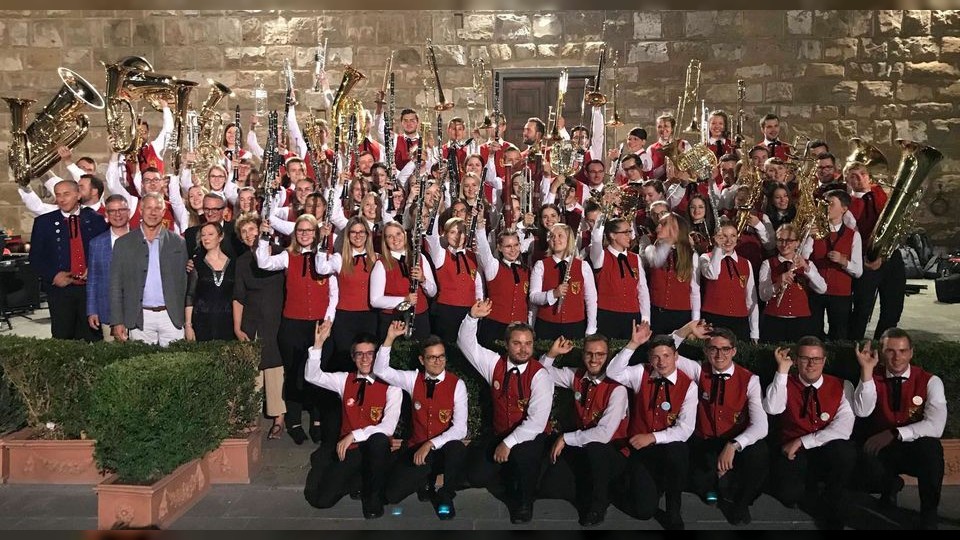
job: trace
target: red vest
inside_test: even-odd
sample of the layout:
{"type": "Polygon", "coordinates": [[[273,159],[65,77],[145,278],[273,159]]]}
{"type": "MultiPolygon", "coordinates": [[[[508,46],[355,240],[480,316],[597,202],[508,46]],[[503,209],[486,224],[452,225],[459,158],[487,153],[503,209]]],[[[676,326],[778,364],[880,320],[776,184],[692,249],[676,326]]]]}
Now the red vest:
{"type": "Polygon", "coordinates": [[[703,362],[698,383],[700,392],[698,403],[696,427],[694,433],[699,438],[721,438],[725,440],[732,439],[744,431],[749,423],[749,410],[747,406],[747,391],[752,372],[738,365],[734,365],[734,374],[722,383],[717,379],[712,379],[712,366],[707,362],[703,362]],[[719,393],[719,388],[723,388],[723,393],[719,393]]]}
{"type": "MultiPolygon", "coordinates": [[[[367,266],[365,256],[360,265],[354,265],[352,272],[345,272],[342,268],[338,276],[339,299],[337,309],[345,311],[360,312],[371,310],[369,288],[370,275],[373,265],[367,266]]],[[[374,253],[374,260],[379,259],[374,253]]]]}
{"type": "Polygon", "coordinates": [[[626,251],[627,263],[623,268],[623,274],[621,278],[620,262],[608,249],[604,249],[604,258],[603,265],[596,275],[598,300],[598,307],[605,310],[624,313],[635,314],[639,313],[640,308],[638,295],[639,279],[641,270],[639,256],[635,253],[626,251]],[[627,264],[634,274],[627,270],[627,264]]]}
{"type": "Polygon", "coordinates": [[[418,446],[444,432],[451,426],[455,404],[455,391],[459,378],[449,371],[446,371],[442,382],[438,382],[435,386],[432,398],[427,399],[427,387],[425,381],[425,373],[421,372],[416,379],[412,395],[413,404],[412,421],[412,433],[407,446],[418,446]]]}
{"type": "Polygon", "coordinates": [[[870,417],[872,426],[872,434],[917,422],[924,418],[924,410],[927,400],[927,394],[928,382],[933,375],[911,364],[909,378],[901,383],[900,411],[893,411],[890,402],[890,383],[886,383],[885,370],[881,365],[877,367],[873,376],[877,393],[877,401],[873,412],[870,417]]]}
{"type": "MultiPolygon", "coordinates": [[[[166,199],[164,214],[161,222],[163,227],[171,231],[176,231],[176,220],[173,212],[171,203],[166,199]]],[[[141,214],[142,198],[138,203],[134,212],[131,216],[129,223],[131,230],[139,227],[142,219],[141,214]]]]}
{"type": "Polygon", "coordinates": [[[86,259],[81,230],[81,219],[80,214],[67,218],[66,225],[70,228],[69,235],[70,259],[70,273],[74,276],[81,276],[85,274],[87,270],[86,259]]]}
{"type": "MultiPolygon", "coordinates": [[[[388,269],[384,264],[386,279],[384,293],[385,296],[405,297],[409,294],[410,282],[409,278],[404,276],[397,259],[393,259],[392,263],[392,268],[388,269]]],[[[421,314],[427,311],[428,307],[428,302],[421,286],[417,288],[417,304],[415,310],[415,314],[421,314]]],[[[386,314],[393,314],[395,310],[390,309],[382,311],[386,314]]],[[[421,257],[421,269],[426,262],[421,257]]],[[[393,255],[387,254],[383,257],[390,257],[393,255]]]]}
{"type": "MultiPolygon", "coordinates": [[[[774,148],[774,152],[770,153],[770,157],[776,157],[787,162],[789,159],[788,154],[794,154],[793,147],[787,143],[777,140],[777,144],[774,148]]],[[[758,145],[766,147],[770,151],[765,139],[758,142],[758,145]]]]}
{"type": "Polygon", "coordinates": [[[466,261],[463,256],[459,257],[459,274],[458,270],[458,261],[454,259],[454,254],[446,249],[444,264],[435,270],[438,288],[437,302],[445,305],[463,307],[471,307],[476,299],[475,279],[477,270],[476,254],[468,249],[465,253],[466,261]]]}
{"type": "Polygon", "coordinates": [[[720,261],[719,277],[715,280],[704,279],[702,284],[704,288],[703,312],[730,317],[746,317],[748,313],[746,305],[747,292],[746,287],[750,272],[749,264],[746,258],[740,256],[735,262],[732,258],[720,261]]]}
{"type": "MultiPolygon", "coordinates": [[[[561,308],[557,310],[557,304],[550,306],[540,306],[537,318],[550,323],[573,323],[582,321],[586,319],[584,291],[584,280],[581,266],[583,261],[576,257],[572,257],[571,262],[569,285],[566,297],[561,308]]],[[[543,273],[542,290],[547,291],[556,288],[561,282],[563,277],[559,272],[552,256],[547,256],[542,259],[544,269],[543,273]]]]}
{"type": "Polygon", "coordinates": [[[320,320],[324,318],[329,302],[330,287],[328,275],[320,275],[316,273],[314,262],[315,253],[297,254],[290,252],[285,284],[285,299],[283,309],[283,316],[289,319],[304,320],[320,320]]]}
{"type": "Polygon", "coordinates": [[[852,276],[845,271],[844,267],[829,260],[826,255],[833,250],[837,251],[844,255],[847,259],[851,258],[854,238],[854,231],[842,225],[840,231],[830,233],[826,238],[814,240],[810,260],[814,263],[826,282],[827,288],[826,295],[833,296],[850,296],[852,289],[852,276]]]}
{"type": "Polygon", "coordinates": [[[409,161],[415,157],[414,153],[410,151],[411,147],[416,148],[416,143],[412,145],[408,145],[406,136],[401,133],[395,139],[394,161],[397,169],[401,170],[409,161]]]}
{"type": "MultiPolygon", "coordinates": [[[[512,374],[506,395],[503,391],[504,382],[507,371],[507,360],[505,356],[501,356],[494,370],[492,379],[491,392],[493,407],[493,425],[494,433],[499,437],[504,437],[513,431],[525,419],[531,394],[533,376],[543,367],[534,357],[527,361],[528,366],[520,376],[512,374]]],[[[548,432],[550,425],[548,421],[543,432],[548,432]]]]}
{"type": "MultiPolygon", "coordinates": [[[[577,430],[591,429],[597,426],[608,406],[613,391],[622,385],[605,376],[597,385],[589,384],[587,388],[585,405],[581,404],[580,394],[584,391],[583,380],[586,371],[581,368],[576,371],[574,379],[575,389],[575,396],[574,405],[576,416],[576,426],[577,430]]],[[[628,416],[624,416],[609,442],[619,448],[624,455],[628,455],[627,440],[628,416]]]]}
{"type": "MultiPolygon", "coordinates": [[[[857,222],[857,230],[860,232],[862,240],[868,240],[876,225],[877,220],[888,198],[887,195],[881,187],[877,185],[872,185],[869,193],[864,194],[863,197],[851,197],[851,203],[849,209],[857,222]]],[[[863,248],[866,248],[865,241],[863,248]]]]}
{"type": "Polygon", "coordinates": [[[652,170],[655,170],[664,165],[665,161],[665,156],[662,150],[663,146],[658,139],[658,141],[650,145],[648,149],[652,164],[652,170]]]}
{"type": "MultiPolygon", "coordinates": [[[[739,257],[747,259],[751,264],[753,269],[759,270],[759,266],[763,260],[763,256],[764,248],[756,231],[748,225],[740,236],[735,250],[739,257]]],[[[763,214],[755,211],[755,215],[762,218],[763,214]]]]}
{"type": "Polygon", "coordinates": [[[781,430],[780,441],[784,443],[800,437],[820,430],[827,426],[835,417],[843,397],[844,380],[829,375],[823,374],[823,383],[817,391],[819,406],[819,413],[815,401],[812,397],[807,401],[806,413],[803,406],[806,384],[802,382],[795,373],[788,376],[787,389],[787,402],[785,410],[781,417],[781,430]]]}
{"type": "Polygon", "coordinates": [[[487,282],[487,293],[489,298],[493,303],[492,311],[487,318],[503,324],[509,324],[515,321],[527,321],[529,284],[530,283],[529,270],[521,265],[517,265],[517,272],[519,276],[519,282],[515,283],[513,272],[505,263],[499,261],[498,271],[494,279],[487,282]]]}
{"type": "Polygon", "coordinates": [[[676,250],[672,249],[662,267],[650,267],[650,285],[651,305],[663,309],[681,311],[687,311],[692,309],[691,302],[691,287],[690,278],[682,281],[677,276],[675,265],[677,255],[676,250]]]}
{"type": "MultiPolygon", "coordinates": [[[[776,295],[767,302],[763,314],[774,317],[807,317],[811,315],[806,287],[807,281],[803,271],[799,271],[794,274],[795,279],[794,284],[790,285],[784,293],[778,307],[776,295]]],[[[779,257],[772,257],[767,260],[770,267],[771,282],[775,285],[780,284],[781,276],[793,266],[787,261],[780,261],[779,257]]]]}
{"type": "Polygon", "coordinates": [[[656,402],[650,403],[657,387],[650,375],[651,371],[648,366],[643,372],[640,389],[633,396],[633,407],[630,415],[628,432],[630,436],[645,433],[652,433],[664,430],[674,425],[679,415],[688,388],[692,380],[680,370],[676,370],[676,384],[665,384],[657,393],[656,402]],[[666,392],[669,387],[670,407],[666,410],[663,405],[666,401],[666,392]]]}
{"type": "MultiPolygon", "coordinates": [[[[390,386],[376,378],[373,384],[365,383],[364,398],[362,405],[358,403],[358,395],[361,384],[356,382],[357,378],[356,373],[350,373],[347,377],[343,391],[340,439],[357,429],[362,429],[380,423],[383,417],[386,405],[387,391],[390,386]]],[[[357,447],[357,443],[352,443],[349,448],[353,449],[357,447]]]]}

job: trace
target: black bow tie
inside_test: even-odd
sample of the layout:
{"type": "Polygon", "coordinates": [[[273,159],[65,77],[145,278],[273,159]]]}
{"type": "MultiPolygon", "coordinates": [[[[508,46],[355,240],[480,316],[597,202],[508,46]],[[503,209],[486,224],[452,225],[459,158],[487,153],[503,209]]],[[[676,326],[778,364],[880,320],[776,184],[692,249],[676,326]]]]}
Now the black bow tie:
{"type": "Polygon", "coordinates": [[[401,255],[398,260],[401,273],[404,278],[409,278],[409,269],[406,263],[406,259],[405,255],[401,255]]]}
{"type": "Polygon", "coordinates": [[[804,389],[803,404],[800,413],[800,417],[802,418],[807,416],[811,399],[815,406],[817,419],[821,414],[821,406],[819,400],[817,388],[813,385],[809,385],[804,389]]]}
{"type": "Polygon", "coordinates": [[[713,404],[724,405],[725,387],[726,380],[732,376],[726,373],[715,373],[711,375],[712,382],[710,399],[710,403],[713,404]]]}
{"type": "Polygon", "coordinates": [[[504,382],[502,388],[502,395],[507,396],[510,384],[510,380],[512,375],[516,376],[518,380],[518,394],[520,399],[523,399],[523,392],[522,385],[519,385],[520,372],[518,367],[513,367],[508,370],[504,378],[504,382]]]}
{"type": "Polygon", "coordinates": [[[580,398],[579,402],[581,407],[585,407],[587,403],[588,395],[590,390],[593,386],[597,385],[597,382],[587,377],[583,377],[581,384],[581,391],[580,398]]]}
{"type": "Polygon", "coordinates": [[[625,277],[625,268],[629,273],[631,278],[635,278],[636,276],[632,268],[629,264],[627,255],[625,253],[621,253],[617,255],[617,257],[619,270],[621,279],[625,277]]]}
{"type": "Polygon", "coordinates": [[[468,260],[465,252],[461,251],[453,252],[454,259],[457,267],[457,274],[461,274],[462,271],[469,271],[468,260]],[[461,269],[461,257],[463,261],[463,266],[461,269]]]}
{"type": "Polygon", "coordinates": [[[514,284],[520,284],[521,278],[519,271],[520,266],[519,263],[507,263],[513,273],[514,284]]]}
{"type": "Polygon", "coordinates": [[[892,411],[898,412],[901,410],[902,388],[902,383],[908,379],[905,377],[897,376],[886,377],[886,382],[890,385],[888,402],[892,411]]]}
{"type": "Polygon", "coordinates": [[[354,266],[360,266],[362,263],[365,269],[365,264],[364,262],[366,258],[367,254],[363,253],[364,254],[355,254],[353,257],[353,262],[354,266]]]}
{"type": "Polygon", "coordinates": [[[655,378],[651,377],[649,382],[655,385],[655,389],[650,404],[650,409],[656,409],[657,407],[658,398],[661,388],[664,390],[664,402],[671,403],[670,392],[670,387],[673,383],[669,379],[662,377],[655,378]]]}

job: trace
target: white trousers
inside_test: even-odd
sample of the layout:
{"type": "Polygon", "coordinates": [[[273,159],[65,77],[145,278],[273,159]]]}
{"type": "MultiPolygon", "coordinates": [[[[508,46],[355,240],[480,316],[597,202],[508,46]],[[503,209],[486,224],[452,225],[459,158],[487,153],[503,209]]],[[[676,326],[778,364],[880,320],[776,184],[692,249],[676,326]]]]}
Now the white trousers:
{"type": "Polygon", "coordinates": [[[129,333],[129,339],[152,344],[158,344],[164,348],[172,341],[184,339],[184,330],[176,328],[171,321],[166,311],[162,311],[158,312],[149,310],[143,310],[144,329],[131,329],[129,333]]]}

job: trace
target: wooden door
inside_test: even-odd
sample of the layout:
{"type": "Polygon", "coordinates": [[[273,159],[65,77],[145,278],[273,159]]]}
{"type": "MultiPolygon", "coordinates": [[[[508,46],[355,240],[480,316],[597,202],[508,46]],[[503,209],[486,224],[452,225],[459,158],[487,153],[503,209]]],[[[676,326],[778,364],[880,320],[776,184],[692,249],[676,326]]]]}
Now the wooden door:
{"type": "MultiPolygon", "coordinates": [[[[547,124],[549,107],[556,107],[558,76],[552,77],[528,77],[504,78],[503,107],[507,120],[506,140],[517,145],[521,150],[525,148],[522,142],[522,130],[528,118],[538,117],[547,124]]],[[[584,78],[569,77],[568,88],[564,97],[563,114],[568,131],[581,122],[581,106],[584,84],[584,78]]],[[[583,122],[589,122],[589,118],[585,117],[583,122]]]]}

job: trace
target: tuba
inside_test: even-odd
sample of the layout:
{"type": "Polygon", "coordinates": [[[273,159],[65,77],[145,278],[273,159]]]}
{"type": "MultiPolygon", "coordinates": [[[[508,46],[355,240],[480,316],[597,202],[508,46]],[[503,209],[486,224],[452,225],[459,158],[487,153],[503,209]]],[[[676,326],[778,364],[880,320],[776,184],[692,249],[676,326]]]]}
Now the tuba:
{"type": "Polygon", "coordinates": [[[943,159],[943,154],[936,148],[915,142],[896,139],[903,149],[901,161],[893,181],[893,190],[877,221],[875,228],[866,244],[867,248],[865,256],[867,260],[874,261],[881,257],[889,257],[899,244],[903,236],[910,228],[913,212],[921,200],[924,187],[924,181],[934,166],[943,159]]]}
{"type": "Polygon", "coordinates": [[[163,101],[175,104],[177,96],[174,77],[153,73],[152,66],[146,59],[136,56],[122,58],[118,63],[110,64],[100,61],[106,71],[106,104],[105,111],[106,125],[110,147],[113,152],[127,154],[137,149],[137,123],[131,99],[143,99],[159,112],[163,109],[163,101]]]}
{"type": "MultiPolygon", "coordinates": [[[[173,132],[168,138],[167,145],[167,149],[172,153],[174,161],[174,170],[177,174],[181,167],[182,157],[181,155],[182,151],[181,144],[183,133],[183,126],[186,122],[189,130],[190,124],[188,120],[189,96],[193,89],[198,83],[186,80],[174,80],[174,101],[173,106],[174,128],[173,132]]],[[[190,146],[190,152],[194,147],[190,146]]]]}
{"type": "Polygon", "coordinates": [[[331,107],[331,112],[330,123],[332,127],[340,124],[340,117],[343,113],[345,104],[344,100],[358,82],[367,78],[364,74],[350,65],[347,65],[344,70],[343,77],[334,97],[331,107]]]}
{"type": "Polygon", "coordinates": [[[887,180],[889,175],[889,168],[888,161],[884,154],[874,145],[857,136],[850,139],[851,151],[846,158],[845,163],[847,164],[855,162],[861,163],[866,167],[872,178],[882,184],[887,184],[887,180]]]}
{"type": "MultiPolygon", "coordinates": [[[[222,156],[221,141],[224,124],[223,118],[215,109],[222,99],[233,94],[230,88],[209,78],[210,90],[206,99],[197,115],[198,133],[197,137],[198,143],[196,150],[197,156],[192,168],[195,174],[199,173],[202,177],[202,181],[206,183],[206,175],[210,167],[218,163],[222,156]]],[[[194,178],[195,183],[198,178],[194,178]]]]}
{"type": "Polygon", "coordinates": [[[13,98],[4,98],[10,107],[13,119],[11,127],[13,136],[9,154],[11,169],[19,185],[27,185],[32,178],[42,175],[61,160],[56,150],[60,146],[75,148],[88,133],[89,123],[88,117],[78,111],[85,104],[97,109],[104,109],[104,100],[95,87],[72,70],[61,67],[57,70],[63,84],[57,94],[36,116],[35,120],[24,129],[26,112],[32,101],[13,98]]]}

